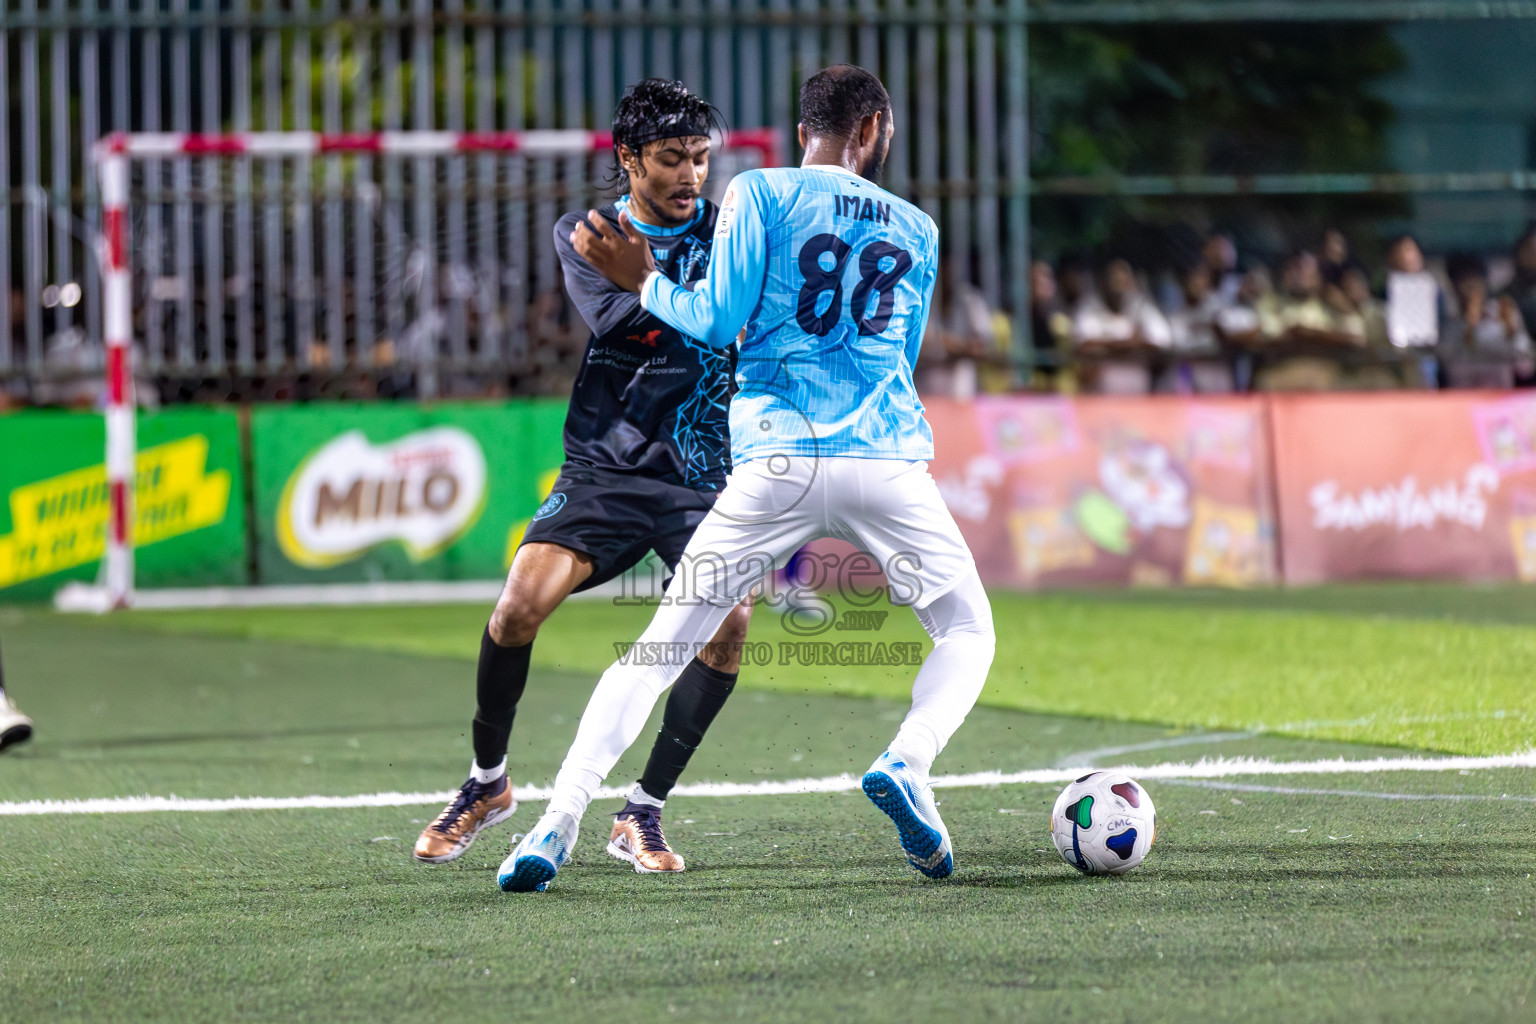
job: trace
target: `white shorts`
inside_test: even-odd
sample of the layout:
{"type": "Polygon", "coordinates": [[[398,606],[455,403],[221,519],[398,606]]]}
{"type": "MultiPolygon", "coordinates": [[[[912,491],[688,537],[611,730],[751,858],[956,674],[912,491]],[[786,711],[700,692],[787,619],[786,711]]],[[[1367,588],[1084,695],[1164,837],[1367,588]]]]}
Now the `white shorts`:
{"type": "Polygon", "coordinates": [[[973,558],[923,461],[774,455],[735,466],[720,497],[689,540],[668,595],[669,600],[723,605],[735,603],[804,544],[825,537],[848,541],[870,560],[859,571],[884,573],[892,602],[922,608],[976,573],[973,558]]]}
{"type": "Polygon", "coordinates": [[[979,697],[994,653],[994,633],[990,607],[971,556],[924,463],[892,460],[772,456],[748,461],[734,470],[724,491],[689,541],[655,616],[633,649],[641,658],[623,657],[603,674],[580,721],[575,741],[560,771],[548,809],[580,816],[624,751],[639,736],[661,693],[671,685],[740,599],[808,541],[830,536],[852,542],[868,560],[860,596],[875,596],[873,571],[886,572],[893,601],[910,605],[935,643],[913,682],[913,705],[890,747],[925,772],[979,697]]]}

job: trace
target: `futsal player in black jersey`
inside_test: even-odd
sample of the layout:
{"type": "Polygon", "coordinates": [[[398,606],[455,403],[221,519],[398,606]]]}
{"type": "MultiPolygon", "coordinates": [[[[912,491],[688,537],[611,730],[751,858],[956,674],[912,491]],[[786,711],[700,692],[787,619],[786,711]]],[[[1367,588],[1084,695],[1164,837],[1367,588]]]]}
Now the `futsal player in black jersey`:
{"type": "MultiPolygon", "coordinates": [[[[573,212],[560,219],[553,232],[570,298],[592,331],[571,399],[564,432],[566,460],[551,494],[536,512],[512,563],[507,582],[480,642],[472,772],[448,807],[422,832],[413,850],[418,860],[442,864],[463,855],[480,831],[509,817],[516,807],[505,761],[515,712],[528,678],[531,648],[540,625],[568,595],[611,581],[653,550],[672,567],[723,487],[729,468],[728,408],[734,356],[689,339],[642,309],[638,295],[611,283],[576,254],[569,237],[584,213],[573,212]]],[[[687,285],[705,276],[718,210],[700,194],[709,170],[710,134],[719,127],[717,111],[678,82],[650,78],[626,90],[612,122],[620,199],[600,212],[616,225],[621,210],[648,238],[658,266],[671,280],[687,285]]],[[[645,873],[682,871],[685,861],[667,845],[659,820],[663,802],[734,685],[751,605],[734,609],[704,652],[692,660],[673,686],[649,763],[614,825],[607,851],[645,873]]]]}

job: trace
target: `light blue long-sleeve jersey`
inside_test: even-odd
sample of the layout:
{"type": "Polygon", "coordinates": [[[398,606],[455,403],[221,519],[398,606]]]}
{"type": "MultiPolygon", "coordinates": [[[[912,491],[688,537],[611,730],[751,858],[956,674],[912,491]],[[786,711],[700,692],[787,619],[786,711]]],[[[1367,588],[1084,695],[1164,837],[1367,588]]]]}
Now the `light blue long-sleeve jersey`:
{"type": "Polygon", "coordinates": [[[679,331],[719,348],[732,344],[745,325],[729,416],[733,463],[777,454],[923,460],[933,457],[932,437],[913,383],[913,370],[927,322],[938,260],[938,231],[932,219],[916,207],[841,167],[817,166],[746,171],[731,181],[717,221],[712,259],[705,278],[690,291],[655,273],[644,283],[642,306],[679,331]]]}

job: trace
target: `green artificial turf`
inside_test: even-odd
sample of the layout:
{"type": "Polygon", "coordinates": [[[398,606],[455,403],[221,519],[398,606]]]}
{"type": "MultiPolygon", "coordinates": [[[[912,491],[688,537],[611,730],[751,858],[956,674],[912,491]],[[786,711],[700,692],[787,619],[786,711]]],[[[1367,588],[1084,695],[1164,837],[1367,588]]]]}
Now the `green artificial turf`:
{"type": "Polygon", "coordinates": [[[1335,584],[1308,587],[1241,589],[1190,587],[1159,589],[1118,589],[1100,591],[1091,596],[1098,600],[1190,607],[1241,608],[1319,612],[1416,620],[1435,620],[1536,626],[1536,585],[1501,583],[1472,584],[1417,581],[1394,582],[1335,584]]]}
{"type": "MultiPolygon", "coordinates": [[[[1536,589],[1409,585],[1252,592],[1175,591],[1063,595],[993,594],[999,649],[982,701],[989,706],[1216,729],[1262,730],[1284,735],[1395,745],[1474,754],[1505,753],[1530,748],[1536,734],[1536,589]]],[[[134,613],[113,622],[152,630],[342,645],[470,659],[487,610],[477,605],[414,608],[277,609],[134,613]]],[[[767,644],[774,664],[749,667],[742,675],[743,687],[900,699],[910,690],[910,669],[783,664],[781,644],[797,642],[775,610],[759,607],[750,638],[767,644]]],[[[648,610],[585,600],[567,603],[545,625],[533,655],[541,667],[598,673],[615,658],[615,645],[636,639],[649,617],[648,610]]],[[[897,607],[877,631],[831,631],[811,639],[815,642],[927,640],[913,615],[897,607]]]]}
{"type": "MultiPolygon", "coordinates": [[[[930,884],[905,869],[890,824],[859,795],[672,799],[666,829],[691,866],[679,877],[638,876],[602,852],[611,801],[592,807],[573,861],[544,895],[505,896],[492,881],[509,836],[540,811],[530,804],[453,866],[418,867],[407,851],[435,805],[355,810],[0,817],[0,1021],[900,1021],[1527,1021],[1536,1016],[1536,802],[1531,769],[1148,782],[1160,812],[1158,842],[1144,867],[1120,879],[1084,879],[1056,858],[1046,827],[1054,785],[940,790],[959,868],[950,883],[930,884]]],[[[0,801],[129,795],[262,796],[449,789],[464,776],[471,670],[466,660],[389,649],[426,640],[435,621],[440,649],[455,652],[472,609],[305,613],[309,643],[140,629],[146,617],[87,620],[0,609],[8,682],[39,728],[36,740],[0,758],[0,801]],[[347,646],[372,622],[371,648],[347,646]]],[[[1214,734],[1154,724],[983,708],[973,714],[937,767],[946,772],[1039,767],[1106,758],[1136,764],[1240,753],[1291,759],[1371,757],[1389,750],[1315,739],[1214,734]]],[[[744,781],[861,771],[895,729],[904,705],[889,699],[745,689],[729,702],[686,778],[744,781]]],[[[554,773],[594,678],[590,670],[539,668],[530,683],[512,753],[514,779],[544,784],[554,773]]],[[[1123,643],[1119,608],[1090,600],[1040,607],[1111,646],[1123,643]]],[[[1342,647],[1339,659],[1372,660],[1362,640],[1342,647]]],[[[632,778],[646,751],[635,750],[613,779],[632,778]]]]}
{"type": "Polygon", "coordinates": [[[889,827],[855,796],[674,801],[673,839],[694,862],[682,877],[639,877],[601,851],[603,821],[592,814],[574,859],[546,894],[502,895],[492,881],[503,847],[486,840],[458,866],[418,868],[404,854],[412,827],[389,809],[7,821],[0,843],[6,861],[2,1020],[519,1021],[574,1020],[829,1021],[1082,1019],[1101,1021],[1524,1021],[1536,1004],[1536,886],[1528,875],[1536,838],[1526,815],[1499,804],[1397,806],[1379,801],[1245,794],[1241,806],[1199,790],[1160,789],[1161,838],[1144,868],[1121,879],[1083,879],[1054,857],[1044,825],[1051,790],[1037,786],[946,793],[943,806],[957,838],[960,874],[945,885],[920,881],[902,868],[889,827]]]}
{"type": "MultiPolygon", "coordinates": [[[[359,649],[204,636],[167,635],[96,620],[0,611],[7,674],[18,702],[39,721],[39,739],[0,759],[0,800],[151,794],[191,797],[280,796],[450,789],[461,781],[471,755],[468,732],[473,708],[473,667],[460,660],[359,649]]],[[[894,732],[906,708],[902,701],[743,689],[731,699],[690,768],[690,779],[743,782],[862,772],[894,732]]],[[[977,708],[938,768],[949,773],[1077,765],[1112,757],[1136,764],[1134,748],[1148,744],[1155,760],[1250,753],[1283,758],[1365,757],[1402,751],[1319,741],[1201,732],[1163,726],[977,708]]],[[[519,708],[510,761],[514,781],[547,785],[563,757],[596,677],[571,671],[538,669],[519,708]]],[[[614,772],[619,780],[637,776],[647,752],[642,742],[614,772]]]]}

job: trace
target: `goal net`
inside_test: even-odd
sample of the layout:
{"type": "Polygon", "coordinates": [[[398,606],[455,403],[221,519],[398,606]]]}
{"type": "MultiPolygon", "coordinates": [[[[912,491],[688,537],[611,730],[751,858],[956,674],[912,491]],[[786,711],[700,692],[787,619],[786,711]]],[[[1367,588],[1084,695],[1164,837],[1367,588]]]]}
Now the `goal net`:
{"type": "MultiPolygon", "coordinates": [[[[108,609],[133,603],[134,388],[154,388],[173,400],[264,400],[335,395],[433,398],[495,393],[560,392],[581,332],[567,308],[550,232],[561,212],[599,205],[611,198],[612,140],[609,134],[572,129],[498,133],[390,132],[362,135],[283,132],[230,135],[127,133],[103,138],[93,153],[102,199],[102,323],[106,351],[107,491],[110,505],[100,586],[75,591],[71,604],[108,609]]],[[[717,198],[732,174],[747,167],[780,164],[779,134],[770,130],[728,132],[715,140],[716,159],[704,194],[717,198]]]]}

